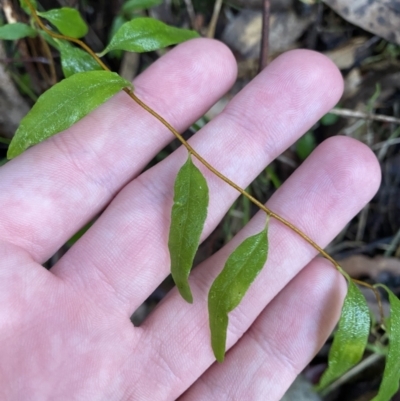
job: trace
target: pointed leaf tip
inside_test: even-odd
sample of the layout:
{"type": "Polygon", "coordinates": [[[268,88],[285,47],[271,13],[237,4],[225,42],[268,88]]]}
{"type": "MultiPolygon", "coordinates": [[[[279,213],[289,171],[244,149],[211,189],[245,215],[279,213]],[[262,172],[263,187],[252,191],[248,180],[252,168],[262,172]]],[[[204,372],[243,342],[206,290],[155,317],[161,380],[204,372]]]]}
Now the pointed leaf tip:
{"type": "Polygon", "coordinates": [[[168,243],[171,260],[171,273],[174,280],[181,295],[187,302],[192,303],[193,299],[188,280],[193,261],[199,245],[201,235],[207,215],[207,211],[209,199],[207,182],[201,172],[193,163],[190,154],[188,159],[179,172],[176,179],[174,189],[174,202],[171,215],[171,224],[168,243]]]}
{"type": "Polygon", "coordinates": [[[218,362],[223,362],[225,353],[227,332],[229,320],[228,313],[237,307],[250,287],[252,283],[265,265],[268,255],[268,224],[263,231],[246,239],[235,249],[226,262],[222,271],[215,280],[212,285],[208,297],[208,304],[211,338],[211,343],[214,354],[218,362]]]}

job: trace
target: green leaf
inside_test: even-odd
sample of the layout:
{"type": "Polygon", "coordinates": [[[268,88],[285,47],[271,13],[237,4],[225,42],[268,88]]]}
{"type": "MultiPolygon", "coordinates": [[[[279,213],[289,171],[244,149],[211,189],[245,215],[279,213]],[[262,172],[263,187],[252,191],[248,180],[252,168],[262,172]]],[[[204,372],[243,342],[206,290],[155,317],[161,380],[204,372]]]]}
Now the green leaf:
{"type": "Polygon", "coordinates": [[[313,133],[309,131],[298,140],[296,144],[296,152],[298,156],[301,160],[305,160],[312,152],[315,149],[316,145],[315,138],[313,133]]]}
{"type": "Polygon", "coordinates": [[[28,114],[23,118],[17,131],[9,147],[7,157],[10,159],[16,157],[30,146],[38,143],[71,126],[125,87],[131,87],[130,83],[115,73],[104,71],[92,71],[75,74],[55,85],[43,94],[39,98],[28,114]]]}
{"type": "Polygon", "coordinates": [[[110,51],[118,49],[133,52],[147,52],[152,51],[182,42],[199,36],[196,31],[187,30],[169,26],[157,20],[150,18],[137,18],[122,25],[103,52],[99,56],[103,56],[110,51]]]}
{"type": "MultiPolygon", "coordinates": [[[[109,42],[116,33],[122,26],[124,24],[129,21],[122,15],[117,15],[112,22],[108,37],[109,42]]],[[[123,55],[124,52],[121,50],[115,50],[108,53],[108,57],[111,58],[121,59],[123,55]]]]}
{"type": "Polygon", "coordinates": [[[76,9],[65,7],[51,10],[44,12],[38,12],[38,15],[48,20],[52,24],[64,35],[75,38],[80,38],[86,35],[88,31],[88,28],[85,22],[82,18],[80,14],[76,9]]]}
{"type": "Polygon", "coordinates": [[[18,40],[27,37],[34,37],[37,35],[37,31],[32,28],[26,24],[18,22],[10,24],[7,24],[0,27],[0,39],[7,40],[18,40]]]}
{"type": "MultiPolygon", "coordinates": [[[[28,6],[26,0],[20,0],[20,5],[23,10],[29,14],[31,14],[30,8],[28,6]]],[[[30,4],[32,5],[34,9],[37,9],[37,1],[35,0],[29,0],[30,4]]]]}
{"type": "Polygon", "coordinates": [[[208,297],[208,304],[212,347],[215,357],[219,362],[223,362],[225,353],[228,322],[228,313],[237,307],[251,285],[267,261],[268,251],[268,225],[263,231],[244,240],[234,251],[229,257],[222,271],[212,284],[208,297]]]}
{"type": "Polygon", "coordinates": [[[92,56],[85,51],[77,47],[71,45],[68,41],[58,41],[61,58],[61,64],[64,75],[67,78],[77,73],[91,71],[102,70],[102,68],[96,61],[92,56]]]}
{"type": "Polygon", "coordinates": [[[57,50],[59,51],[59,40],[57,41],[44,31],[42,30],[40,30],[39,33],[42,37],[49,45],[53,47],[57,50]]]}
{"type": "Polygon", "coordinates": [[[329,353],[328,364],[328,368],[324,373],[318,386],[318,390],[322,390],[359,362],[362,358],[368,339],[370,328],[370,315],[368,306],[364,296],[355,284],[351,280],[347,275],[348,285],[348,291],[343,306],[337,330],[329,353]]]}
{"type": "Polygon", "coordinates": [[[122,12],[126,13],[130,13],[136,11],[147,9],[162,4],[162,0],[128,0],[123,4],[122,8],[122,12]]]}
{"type": "Polygon", "coordinates": [[[207,211],[209,198],[207,182],[201,172],[193,163],[190,154],[187,160],[180,170],[175,181],[174,192],[174,203],[172,209],[171,220],[171,224],[168,243],[171,260],[171,273],[175,283],[181,295],[187,302],[192,303],[193,299],[189,284],[188,279],[195,255],[198,248],[201,235],[207,215],[207,211]]]}
{"type": "Polygon", "coordinates": [[[379,286],[385,289],[389,294],[390,310],[390,325],[387,329],[389,337],[388,353],[386,359],[386,363],[382,381],[377,396],[371,401],[389,401],[397,392],[399,388],[400,372],[400,301],[386,286],[380,285],[379,286]]]}
{"type": "Polygon", "coordinates": [[[321,124],[325,126],[329,126],[334,124],[339,120],[339,116],[336,115],[331,113],[326,113],[321,119],[321,124]]]}

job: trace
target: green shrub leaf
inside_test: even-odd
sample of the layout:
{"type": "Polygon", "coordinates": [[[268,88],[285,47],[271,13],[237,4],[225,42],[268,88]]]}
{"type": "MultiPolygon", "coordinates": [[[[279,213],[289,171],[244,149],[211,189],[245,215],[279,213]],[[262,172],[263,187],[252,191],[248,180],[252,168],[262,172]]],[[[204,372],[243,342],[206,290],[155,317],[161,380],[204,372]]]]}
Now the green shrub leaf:
{"type": "Polygon", "coordinates": [[[296,146],[296,152],[299,158],[303,161],[309,156],[316,147],[316,143],[315,138],[313,132],[310,131],[305,134],[297,141],[296,146]]]}
{"type": "Polygon", "coordinates": [[[326,113],[321,119],[321,124],[325,126],[329,126],[334,124],[339,120],[339,116],[336,115],[331,113],[326,113]]]}
{"type": "MultiPolygon", "coordinates": [[[[20,5],[23,10],[29,14],[31,13],[31,12],[27,4],[26,0],[20,0],[20,5]]],[[[30,4],[35,8],[33,9],[37,9],[37,1],[35,0],[29,0],[30,4]]]]}
{"type": "Polygon", "coordinates": [[[157,20],[150,18],[136,18],[122,25],[100,56],[103,56],[111,50],[123,50],[133,52],[147,52],[152,51],[172,45],[180,43],[190,39],[198,37],[197,32],[193,31],[169,26],[157,20]]]}
{"type": "Polygon", "coordinates": [[[328,364],[328,368],[323,375],[317,389],[322,390],[359,362],[362,358],[368,339],[370,328],[370,315],[368,306],[364,296],[355,284],[351,280],[347,275],[348,285],[348,291],[343,306],[337,330],[329,353],[328,364]]]}
{"type": "Polygon", "coordinates": [[[77,73],[91,71],[102,70],[102,68],[96,61],[92,56],[85,51],[77,47],[73,46],[67,41],[58,41],[61,59],[61,64],[64,75],[67,78],[77,73]]]}
{"type": "Polygon", "coordinates": [[[37,35],[37,31],[32,28],[26,24],[17,22],[18,23],[7,24],[0,27],[0,39],[7,40],[18,40],[27,37],[34,37],[37,35]]]}
{"type": "Polygon", "coordinates": [[[215,357],[219,362],[223,362],[225,353],[228,322],[228,313],[237,307],[249,288],[251,284],[262,269],[266,262],[268,254],[268,225],[262,232],[244,240],[234,251],[229,257],[222,271],[212,284],[208,297],[208,304],[212,347],[215,357]]]}
{"type": "Polygon", "coordinates": [[[65,7],[59,8],[50,10],[45,12],[38,12],[38,15],[47,20],[52,24],[64,35],[69,36],[75,38],[80,38],[86,35],[88,31],[88,28],[85,22],[82,18],[80,14],[76,9],[65,7]]]}
{"type": "Polygon", "coordinates": [[[38,143],[68,128],[99,106],[122,89],[132,85],[115,73],[104,71],[91,71],[73,75],[57,84],[40,96],[38,100],[27,115],[23,118],[17,131],[9,147],[7,157],[10,159],[16,157],[30,146],[38,143]]]}
{"type": "Polygon", "coordinates": [[[128,0],[123,4],[122,8],[122,12],[128,12],[128,13],[141,10],[148,9],[155,6],[162,4],[162,0],[128,0]]]}
{"type": "Polygon", "coordinates": [[[193,163],[189,154],[188,159],[179,172],[176,179],[174,189],[174,203],[172,208],[171,223],[168,245],[171,259],[171,273],[175,283],[181,295],[187,302],[192,303],[193,299],[188,280],[195,254],[198,248],[201,235],[207,215],[207,211],[209,198],[207,182],[201,172],[193,163]]]}
{"type": "Polygon", "coordinates": [[[385,288],[389,295],[390,309],[390,323],[387,332],[389,336],[389,341],[388,352],[382,381],[377,396],[371,401],[390,401],[397,392],[399,388],[400,372],[400,301],[386,286],[380,285],[378,286],[385,288]]]}

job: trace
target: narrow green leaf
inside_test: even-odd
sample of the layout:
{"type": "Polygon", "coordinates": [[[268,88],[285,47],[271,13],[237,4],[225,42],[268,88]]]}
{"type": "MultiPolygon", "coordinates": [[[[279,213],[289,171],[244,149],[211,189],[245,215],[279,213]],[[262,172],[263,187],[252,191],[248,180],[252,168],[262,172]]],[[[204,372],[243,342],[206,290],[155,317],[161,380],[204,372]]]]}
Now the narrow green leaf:
{"type": "Polygon", "coordinates": [[[122,12],[128,12],[128,13],[141,10],[148,9],[155,6],[162,4],[162,0],[128,0],[123,4],[122,8],[122,12]]]}
{"type": "Polygon", "coordinates": [[[75,46],[72,46],[68,41],[58,41],[61,58],[61,64],[64,75],[67,78],[77,73],[91,71],[102,70],[102,67],[94,60],[92,56],[85,51],[75,46]]]}
{"type": "Polygon", "coordinates": [[[80,38],[86,35],[88,31],[87,25],[77,10],[72,8],[64,7],[50,10],[45,12],[38,12],[38,15],[48,20],[52,24],[64,35],[69,36],[75,38],[80,38]]]}
{"type": "Polygon", "coordinates": [[[133,52],[147,52],[152,51],[182,42],[199,36],[196,31],[187,30],[169,26],[157,20],[150,18],[136,18],[122,25],[103,52],[99,56],[103,56],[110,51],[118,49],[133,52]]]}
{"type": "Polygon", "coordinates": [[[237,307],[251,285],[267,261],[268,251],[268,225],[262,232],[248,238],[241,243],[229,257],[222,271],[212,284],[208,297],[208,304],[212,347],[215,357],[219,362],[223,362],[225,354],[227,330],[228,326],[228,313],[237,307]]]}
{"type": "Polygon", "coordinates": [[[193,163],[189,154],[188,159],[179,172],[176,179],[174,189],[174,203],[172,209],[171,220],[171,224],[168,243],[171,260],[171,273],[175,283],[181,295],[187,302],[192,303],[193,299],[189,284],[188,279],[195,255],[198,248],[201,235],[207,215],[207,211],[209,198],[207,182],[201,172],[193,163]]]}
{"type": "Polygon", "coordinates": [[[55,85],[43,94],[39,98],[28,114],[23,118],[17,131],[9,147],[7,157],[10,159],[16,157],[30,146],[38,143],[71,126],[125,87],[131,87],[130,83],[115,73],[104,71],[90,71],[76,74],[66,79],[55,85]]]}
{"type": "MultiPolygon", "coordinates": [[[[31,12],[27,4],[26,0],[20,0],[20,5],[23,10],[29,14],[31,14],[31,12]]],[[[33,9],[37,9],[37,1],[35,0],[29,0],[30,4],[35,8],[33,9]]]]}
{"type": "Polygon", "coordinates": [[[37,35],[37,31],[32,28],[28,25],[20,22],[15,22],[17,23],[7,24],[0,27],[0,39],[7,40],[18,40],[27,37],[34,37],[37,35]]]}
{"type": "Polygon", "coordinates": [[[368,306],[364,296],[355,284],[346,276],[348,283],[348,291],[343,306],[337,330],[329,353],[328,364],[328,368],[323,375],[320,382],[317,386],[318,390],[322,390],[359,362],[362,358],[368,339],[370,328],[370,315],[368,306]]]}
{"type": "Polygon", "coordinates": [[[386,286],[378,285],[384,288],[389,293],[390,311],[390,324],[387,331],[389,336],[389,341],[388,352],[382,381],[377,396],[371,401],[389,401],[397,392],[399,388],[400,374],[400,301],[386,286]]]}

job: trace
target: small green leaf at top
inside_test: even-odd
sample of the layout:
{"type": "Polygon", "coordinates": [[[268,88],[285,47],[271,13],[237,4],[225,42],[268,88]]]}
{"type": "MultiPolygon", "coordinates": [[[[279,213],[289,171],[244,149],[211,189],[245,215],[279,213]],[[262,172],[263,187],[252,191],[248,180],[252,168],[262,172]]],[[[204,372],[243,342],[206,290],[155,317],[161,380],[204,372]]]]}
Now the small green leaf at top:
{"type": "Polygon", "coordinates": [[[387,331],[389,339],[388,352],[386,358],[386,363],[381,384],[379,390],[378,394],[374,397],[372,401],[390,401],[394,395],[398,392],[400,377],[400,301],[386,286],[378,285],[387,291],[389,296],[390,310],[390,324],[387,328],[387,331]]]}
{"type": "Polygon", "coordinates": [[[28,25],[20,22],[15,23],[7,24],[0,27],[0,39],[5,40],[18,40],[27,37],[34,37],[37,35],[37,31],[32,28],[28,25]]]}
{"type": "MultiPolygon", "coordinates": [[[[27,4],[27,1],[25,0],[20,0],[20,5],[21,7],[25,12],[29,14],[31,13],[30,9],[27,4]]],[[[37,9],[37,1],[35,0],[29,0],[29,3],[34,7],[32,8],[37,9]]]]}
{"type": "Polygon", "coordinates": [[[178,173],[174,187],[174,200],[171,217],[171,224],[168,243],[171,260],[171,275],[181,295],[187,302],[192,303],[193,298],[189,284],[188,279],[199,244],[201,235],[207,215],[207,211],[209,199],[208,188],[206,180],[200,171],[193,163],[190,154],[188,159],[178,173]]]}
{"type": "Polygon", "coordinates": [[[251,284],[260,272],[267,261],[268,251],[268,224],[264,230],[259,233],[244,240],[234,251],[229,257],[222,271],[214,281],[209,292],[208,299],[208,305],[212,348],[215,356],[218,362],[223,362],[225,354],[227,332],[229,320],[228,313],[237,307],[248,290],[251,284]]]}
{"type": "Polygon", "coordinates": [[[9,147],[7,155],[8,159],[12,159],[20,154],[30,146],[39,143],[52,136],[68,128],[102,104],[118,92],[125,87],[131,87],[130,83],[115,73],[104,71],[91,71],[76,74],[58,83],[42,94],[29,112],[22,120],[15,134],[9,147]]]}
{"type": "Polygon", "coordinates": [[[342,309],[341,315],[328,358],[328,368],[324,373],[317,387],[318,390],[322,390],[358,363],[362,359],[368,340],[370,328],[370,312],[365,297],[347,275],[348,285],[348,291],[342,309]]]}
{"type": "Polygon", "coordinates": [[[57,28],[61,34],[71,37],[76,38],[80,38],[86,35],[88,31],[88,26],[82,18],[80,14],[76,9],[65,7],[59,8],[50,10],[45,12],[38,12],[39,16],[47,20],[57,28]]]}
{"type": "Polygon", "coordinates": [[[67,78],[77,73],[91,71],[102,70],[102,68],[96,61],[92,56],[85,51],[77,47],[72,45],[68,41],[58,40],[58,45],[60,52],[61,60],[61,64],[64,75],[67,78]]]}
{"type": "Polygon", "coordinates": [[[127,13],[148,9],[158,5],[162,4],[163,0],[127,0],[122,6],[122,12],[127,13]]]}
{"type": "Polygon", "coordinates": [[[183,42],[187,40],[195,38],[199,36],[195,31],[168,26],[162,22],[151,18],[136,18],[122,25],[111,40],[109,44],[99,56],[103,56],[111,50],[122,50],[139,53],[152,51],[183,42]]]}

